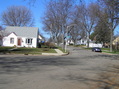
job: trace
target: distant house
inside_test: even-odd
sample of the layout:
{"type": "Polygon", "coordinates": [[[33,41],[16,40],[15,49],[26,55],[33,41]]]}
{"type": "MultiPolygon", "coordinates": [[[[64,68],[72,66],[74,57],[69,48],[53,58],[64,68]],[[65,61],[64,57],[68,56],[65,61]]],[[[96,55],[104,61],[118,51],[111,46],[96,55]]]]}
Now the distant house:
{"type": "Polygon", "coordinates": [[[74,45],[74,42],[71,40],[67,40],[66,44],[69,45],[74,45]]]}
{"type": "MultiPolygon", "coordinates": [[[[102,43],[96,43],[92,41],[91,40],[90,38],[89,41],[89,47],[98,47],[102,48],[102,43]]],[[[79,45],[83,45],[88,46],[87,39],[86,37],[83,38],[77,41],[78,46],[79,45]]]]}
{"type": "Polygon", "coordinates": [[[3,44],[1,45],[6,46],[10,46],[13,47],[11,46],[22,47],[32,47],[36,48],[38,44],[39,40],[43,39],[41,38],[39,38],[38,28],[36,27],[14,27],[10,26],[6,28],[5,31],[7,34],[3,39],[3,44]]]}
{"type": "MultiPolygon", "coordinates": [[[[92,41],[92,42],[89,43],[89,47],[93,48],[91,47],[97,47],[102,48],[103,46],[103,44],[101,43],[96,43],[92,41]]],[[[86,46],[88,45],[87,43],[86,46]]]]}
{"type": "Polygon", "coordinates": [[[77,40],[77,45],[86,45],[87,43],[87,39],[85,38],[81,38],[83,39],[77,40]]]}
{"type": "Polygon", "coordinates": [[[113,41],[113,45],[115,45],[119,44],[119,37],[118,37],[113,41]]]}
{"type": "Polygon", "coordinates": [[[44,37],[42,35],[38,35],[38,42],[41,43],[45,41],[44,37]]]}
{"type": "MultiPolygon", "coordinates": [[[[87,44],[87,40],[85,36],[84,38],[81,39],[77,39],[76,44],[76,45],[86,45],[87,44]]],[[[68,44],[75,44],[73,41],[74,40],[68,40],[68,44]]],[[[90,41],[91,41],[91,40],[90,39],[90,41]]]]}

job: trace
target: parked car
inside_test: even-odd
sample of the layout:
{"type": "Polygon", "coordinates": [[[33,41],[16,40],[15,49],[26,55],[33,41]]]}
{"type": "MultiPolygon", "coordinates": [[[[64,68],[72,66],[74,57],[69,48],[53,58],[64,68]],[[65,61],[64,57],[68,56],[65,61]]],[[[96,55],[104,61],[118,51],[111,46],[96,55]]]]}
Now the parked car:
{"type": "Polygon", "coordinates": [[[93,47],[92,50],[92,51],[97,52],[102,52],[101,48],[97,47],[93,47]]]}

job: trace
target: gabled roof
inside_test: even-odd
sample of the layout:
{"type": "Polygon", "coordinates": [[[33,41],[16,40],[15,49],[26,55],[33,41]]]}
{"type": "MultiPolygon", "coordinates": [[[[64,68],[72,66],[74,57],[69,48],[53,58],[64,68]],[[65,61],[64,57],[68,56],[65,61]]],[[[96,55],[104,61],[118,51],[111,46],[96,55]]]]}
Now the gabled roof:
{"type": "Polygon", "coordinates": [[[15,32],[13,32],[11,33],[10,33],[6,36],[8,36],[13,33],[14,35],[16,35],[17,36],[15,32]]]}
{"type": "Polygon", "coordinates": [[[36,27],[20,27],[12,26],[8,26],[5,30],[8,34],[14,32],[17,36],[26,37],[33,37],[37,38],[38,34],[38,28],[36,27]]]}

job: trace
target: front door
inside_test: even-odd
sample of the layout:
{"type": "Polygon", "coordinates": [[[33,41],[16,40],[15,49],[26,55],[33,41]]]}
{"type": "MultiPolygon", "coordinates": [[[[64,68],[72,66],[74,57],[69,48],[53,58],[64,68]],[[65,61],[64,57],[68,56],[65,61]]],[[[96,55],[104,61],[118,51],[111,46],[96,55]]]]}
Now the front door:
{"type": "Polygon", "coordinates": [[[18,46],[21,46],[21,38],[18,38],[18,44],[17,42],[18,46]]]}

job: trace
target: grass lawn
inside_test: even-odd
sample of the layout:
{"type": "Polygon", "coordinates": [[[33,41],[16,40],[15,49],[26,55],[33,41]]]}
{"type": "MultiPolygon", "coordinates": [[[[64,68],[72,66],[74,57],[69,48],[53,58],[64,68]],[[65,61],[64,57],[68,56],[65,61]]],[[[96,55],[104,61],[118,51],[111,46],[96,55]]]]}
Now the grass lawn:
{"type": "MultiPolygon", "coordinates": [[[[110,49],[108,48],[101,48],[102,52],[106,53],[115,54],[119,54],[119,51],[116,51],[110,52],[110,49]]],[[[88,50],[92,50],[92,48],[84,48],[88,50]]]]}
{"type": "Polygon", "coordinates": [[[104,51],[109,51],[111,49],[107,48],[101,48],[103,52],[104,51]]]}
{"type": "Polygon", "coordinates": [[[85,47],[85,45],[76,45],[73,47],[85,47]]]}
{"type": "MultiPolygon", "coordinates": [[[[102,52],[107,53],[115,54],[119,54],[119,51],[116,51],[110,52],[110,49],[108,48],[101,48],[102,52]]],[[[86,48],[84,49],[91,50],[92,50],[92,48],[86,48]]]]}
{"type": "Polygon", "coordinates": [[[110,50],[102,50],[102,52],[114,54],[119,54],[119,51],[114,51],[110,52],[110,50]]]}
{"type": "Polygon", "coordinates": [[[114,51],[112,52],[111,53],[109,48],[101,48],[102,50],[102,52],[114,54],[119,54],[119,51],[112,50],[114,51]]]}
{"type": "Polygon", "coordinates": [[[19,48],[15,49],[12,47],[0,47],[0,53],[5,53],[3,54],[7,53],[11,53],[12,55],[12,53],[17,54],[27,54],[25,55],[30,54],[35,54],[48,53],[55,53],[57,52],[53,49],[47,48],[19,48]],[[15,50],[10,50],[10,49],[14,49],[15,50]]]}
{"type": "Polygon", "coordinates": [[[119,54],[119,51],[115,52],[116,51],[111,52],[107,51],[104,51],[102,52],[114,54],[119,54]]]}

